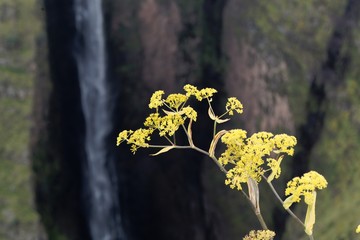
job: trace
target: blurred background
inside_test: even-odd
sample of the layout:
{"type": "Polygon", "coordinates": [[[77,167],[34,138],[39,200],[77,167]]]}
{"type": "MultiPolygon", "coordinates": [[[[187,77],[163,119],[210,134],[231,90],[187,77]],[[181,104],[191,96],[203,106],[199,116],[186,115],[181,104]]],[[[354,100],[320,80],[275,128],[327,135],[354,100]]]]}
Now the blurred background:
{"type": "MultiPolygon", "coordinates": [[[[182,86],[188,83],[201,87],[213,87],[220,91],[214,100],[215,108],[221,113],[226,97],[237,96],[244,105],[244,114],[224,128],[244,128],[249,134],[259,131],[282,132],[295,135],[298,140],[295,157],[285,159],[282,178],[276,182],[276,187],[281,194],[288,180],[312,169],[324,175],[329,183],[327,190],[319,191],[317,201],[317,221],[315,225],[315,239],[356,239],[355,228],[360,222],[360,182],[356,180],[360,172],[360,24],[360,0],[312,0],[304,1],[282,0],[265,1],[255,0],[7,0],[0,1],[0,240],[11,240],[88,240],[163,240],[239,240],[251,229],[261,229],[256,218],[240,193],[224,185],[224,177],[211,160],[194,152],[178,151],[169,152],[159,157],[150,157],[151,150],[140,150],[133,156],[127,146],[115,147],[116,136],[122,129],[136,129],[141,127],[147,112],[148,100],[154,90],[161,89],[168,93],[182,91],[182,86]]],[[[287,216],[265,184],[260,184],[262,212],[269,227],[277,232],[277,239],[306,239],[300,226],[287,216]]],[[[211,135],[211,124],[204,115],[193,125],[195,144],[207,149],[211,135]]],[[[299,204],[293,209],[304,219],[306,205],[299,204]]],[[[199,105],[197,109],[206,111],[206,107],[199,105]]]]}

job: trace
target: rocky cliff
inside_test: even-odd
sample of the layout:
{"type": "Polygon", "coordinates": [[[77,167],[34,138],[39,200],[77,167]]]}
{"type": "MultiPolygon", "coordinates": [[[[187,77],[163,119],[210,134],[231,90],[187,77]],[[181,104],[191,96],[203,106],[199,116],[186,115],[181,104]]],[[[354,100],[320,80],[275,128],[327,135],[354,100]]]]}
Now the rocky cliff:
{"type": "MultiPolygon", "coordinates": [[[[286,159],[285,179],[275,187],[283,189],[285,180],[312,167],[324,174],[329,180],[328,192],[319,194],[318,222],[316,231],[319,236],[339,236],[345,239],[353,237],[356,213],[335,230],[331,226],[338,225],[341,218],[355,209],[360,196],[353,194],[359,187],[355,179],[360,170],[354,166],[358,155],[358,86],[356,65],[359,48],[356,42],[358,19],[349,9],[358,9],[356,1],[321,1],[293,2],[278,0],[267,2],[244,0],[185,0],[125,0],[121,1],[104,1],[106,37],[108,57],[108,71],[113,91],[113,131],[108,141],[109,150],[118,155],[117,170],[119,181],[119,196],[125,230],[129,239],[237,239],[258,224],[241,195],[223,185],[224,177],[209,160],[190,152],[171,152],[159,158],[150,158],[146,151],[131,155],[126,147],[115,148],[115,138],[119,130],[139,128],[146,114],[147,100],[154,90],[177,91],[186,83],[217,88],[220,92],[218,102],[229,96],[237,96],[245,105],[244,115],[228,127],[244,127],[251,133],[259,130],[280,131],[297,134],[299,142],[298,155],[293,159],[286,159]],[[331,211],[326,211],[334,198],[339,207],[331,211]]],[[[85,239],[89,238],[84,216],[86,210],[83,206],[81,173],[83,153],[84,118],[81,108],[76,66],[72,52],[75,32],[72,1],[55,1],[45,0],[47,44],[38,46],[48,51],[40,51],[40,66],[49,66],[49,71],[41,73],[36,86],[35,120],[33,154],[38,208],[50,236],[54,239],[64,236],[70,239],[85,239]]],[[[283,215],[280,207],[265,195],[267,190],[265,185],[262,208],[268,224],[287,240],[290,232],[300,238],[300,229],[283,215]]],[[[210,123],[205,122],[196,127],[199,144],[207,146],[210,140],[206,130],[210,123]]]]}

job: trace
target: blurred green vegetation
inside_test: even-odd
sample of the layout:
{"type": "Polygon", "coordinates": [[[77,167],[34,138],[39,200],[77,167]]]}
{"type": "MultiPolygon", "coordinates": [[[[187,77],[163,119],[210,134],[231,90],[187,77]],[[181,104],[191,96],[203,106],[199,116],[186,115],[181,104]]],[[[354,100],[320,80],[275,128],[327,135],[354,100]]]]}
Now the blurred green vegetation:
{"type": "MultiPolygon", "coordinates": [[[[325,106],[326,117],[321,137],[312,152],[309,168],[318,171],[326,177],[329,183],[328,188],[319,192],[317,203],[317,221],[315,225],[315,239],[356,239],[355,228],[359,224],[360,208],[360,183],[357,179],[360,172],[360,167],[358,163],[360,156],[360,107],[360,74],[358,67],[360,60],[359,55],[360,51],[359,46],[356,42],[360,35],[357,27],[360,23],[354,23],[354,42],[349,41],[343,46],[342,53],[350,56],[349,65],[345,74],[344,84],[337,87],[326,87],[328,97],[325,106]]],[[[288,67],[289,81],[287,93],[297,127],[303,122],[306,116],[305,102],[309,97],[307,93],[309,84],[314,74],[318,72],[326,57],[327,48],[337,20],[343,15],[347,1],[333,1],[329,0],[313,1],[290,1],[277,0],[273,1],[257,1],[257,4],[252,4],[249,19],[254,19],[254,29],[249,36],[257,45],[263,54],[277,55],[280,59],[284,59],[288,67]]],[[[290,220],[284,239],[300,239],[303,233],[298,224],[290,220]]],[[[305,207],[301,205],[295,210],[304,216],[305,207]]]]}
{"type": "MultiPolygon", "coordinates": [[[[245,42],[255,48],[258,53],[267,61],[271,63],[285,62],[287,67],[285,86],[276,86],[275,91],[282,88],[280,93],[288,97],[296,129],[306,120],[306,103],[309,99],[310,84],[315,74],[319,72],[325,60],[329,41],[333,33],[336,22],[343,15],[347,1],[316,0],[302,1],[288,1],[284,0],[262,1],[244,0],[237,14],[231,17],[232,24],[237,23],[237,27],[231,31],[236,31],[239,43],[245,42]]],[[[359,23],[355,23],[354,42],[346,42],[342,50],[347,51],[350,58],[345,80],[339,80],[344,83],[341,87],[326,86],[327,97],[325,107],[326,116],[322,135],[312,152],[310,167],[324,175],[329,183],[328,188],[319,192],[317,204],[317,221],[315,225],[315,239],[356,239],[355,230],[360,218],[360,183],[357,179],[360,172],[360,166],[358,162],[360,157],[360,73],[359,69],[360,57],[360,47],[358,40],[360,36],[359,23]]],[[[238,232],[230,233],[231,238],[241,233],[241,229],[254,220],[241,210],[241,206],[234,205],[232,199],[234,195],[225,191],[214,195],[220,196],[215,204],[219,209],[223,210],[223,215],[232,220],[229,224],[237,228],[238,232]],[[237,214],[244,215],[239,219],[235,218],[237,214]],[[241,223],[245,218],[247,223],[241,223]]],[[[289,219],[284,239],[308,239],[297,223],[289,219]]],[[[274,199],[265,193],[262,208],[263,214],[271,224],[272,218],[268,208],[272,209],[274,199]]],[[[300,204],[295,210],[304,217],[306,206],[300,204]]],[[[280,194],[283,186],[279,185],[280,194]]],[[[277,82],[273,77],[270,81],[277,82]]],[[[293,159],[288,159],[284,164],[293,159]]]]}
{"type": "Polygon", "coordinates": [[[40,227],[39,226],[39,218],[34,208],[31,180],[31,167],[28,155],[28,151],[30,119],[32,104],[32,93],[33,79],[35,76],[35,39],[40,29],[40,22],[36,15],[38,12],[37,0],[0,0],[0,114],[0,233],[0,239],[8,240],[15,239],[38,239],[40,227]]]}
{"type": "MultiPolygon", "coordinates": [[[[37,15],[42,14],[36,0],[0,0],[0,222],[0,239],[34,239],[39,233],[39,218],[34,208],[30,165],[28,157],[28,149],[33,80],[36,70],[35,59],[35,39],[41,28],[37,15]]],[[[238,33],[239,42],[245,41],[255,48],[266,60],[286,62],[289,80],[286,84],[284,94],[288,96],[296,127],[305,120],[305,105],[308,95],[309,83],[313,75],[319,68],[325,57],[328,40],[333,31],[335,20],[343,14],[346,1],[319,0],[297,1],[280,0],[264,1],[244,0],[234,20],[236,28],[231,30],[238,33]]],[[[360,169],[358,162],[360,157],[360,71],[358,67],[360,61],[359,42],[348,46],[352,54],[350,70],[346,75],[345,85],[333,92],[327,106],[327,113],[323,133],[311,156],[311,168],[317,170],[327,178],[330,186],[318,194],[317,217],[315,228],[315,239],[355,239],[354,230],[359,223],[360,183],[357,179],[360,169]]],[[[223,178],[217,179],[217,169],[209,168],[203,177],[214,178],[215,185],[205,186],[205,190],[215,202],[215,208],[223,210],[220,216],[230,220],[227,223],[233,231],[228,233],[228,240],[240,235],[256,220],[250,211],[243,211],[247,206],[230,204],[241,199],[241,195],[223,186],[223,178]]],[[[131,40],[119,43],[120,52],[127,52],[129,56],[138,56],[141,52],[138,36],[130,27],[123,25],[117,30],[121,36],[126,36],[131,40]]],[[[204,1],[187,1],[177,1],[183,15],[196,15],[204,1]]],[[[139,78],[138,63],[131,65],[120,65],[117,70],[131,80],[139,78]]],[[[184,29],[185,34],[197,36],[201,35],[201,18],[196,19],[196,24],[183,17],[189,29],[184,29]]],[[[135,5],[141,1],[126,0],[115,3],[125,6],[126,11],[136,15],[135,5]]],[[[286,233],[298,236],[303,236],[302,230],[291,219],[286,233]]],[[[205,54],[209,63],[214,60],[212,54],[205,54]]],[[[360,31],[356,31],[354,38],[360,40],[360,31]]],[[[273,200],[262,199],[266,205],[273,200]]],[[[189,40],[185,38],[180,44],[186,44],[189,40]]],[[[268,209],[264,206],[265,218],[268,209]]],[[[296,211],[302,212],[301,205],[296,211]]],[[[138,24],[130,21],[130,26],[138,24]]],[[[56,231],[48,234],[57,235],[56,231]]]]}

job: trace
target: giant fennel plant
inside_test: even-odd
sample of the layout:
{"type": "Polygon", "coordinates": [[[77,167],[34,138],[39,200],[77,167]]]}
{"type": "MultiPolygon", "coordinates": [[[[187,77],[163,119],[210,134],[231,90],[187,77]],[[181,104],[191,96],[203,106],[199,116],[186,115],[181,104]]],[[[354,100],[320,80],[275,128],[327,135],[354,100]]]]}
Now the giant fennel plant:
{"type": "MultiPolygon", "coordinates": [[[[243,239],[270,240],[275,238],[275,232],[269,230],[261,214],[259,202],[259,190],[258,185],[261,180],[266,182],[284,208],[299,224],[310,239],[314,239],[313,234],[313,227],[315,223],[315,208],[317,191],[327,187],[327,181],[323,176],[315,171],[306,172],[303,176],[294,178],[288,182],[285,192],[286,198],[283,200],[273,186],[272,181],[280,177],[281,171],[281,163],[285,155],[293,156],[297,141],[295,137],[284,134],[275,134],[268,132],[258,132],[248,136],[244,129],[218,130],[218,125],[228,121],[235,114],[241,114],[243,110],[243,105],[237,98],[233,97],[228,98],[222,114],[217,115],[214,111],[212,105],[212,96],[217,93],[217,89],[209,88],[200,89],[187,83],[184,87],[184,93],[169,94],[165,99],[163,90],[156,91],[150,98],[149,108],[154,110],[145,120],[144,127],[136,130],[125,130],[120,132],[117,138],[117,146],[124,142],[131,145],[131,151],[135,154],[139,148],[156,148],[160,150],[152,156],[161,154],[174,149],[192,149],[208,156],[226,176],[225,182],[230,188],[238,190],[244,195],[262,226],[262,230],[252,230],[243,239]],[[194,98],[199,101],[205,100],[208,105],[208,114],[213,123],[213,138],[208,149],[199,148],[194,142],[192,131],[192,125],[197,119],[197,113],[194,108],[190,106],[189,98],[194,98]],[[303,199],[307,206],[306,215],[303,220],[292,212],[289,207],[294,203],[299,202],[303,199]],[[184,145],[177,145],[176,136],[177,131],[184,131],[188,142],[184,145]],[[151,136],[156,133],[165,140],[165,145],[150,144],[151,136]],[[225,151],[218,156],[215,155],[215,150],[220,140],[225,146],[225,151]],[[247,185],[247,192],[243,189],[247,185]]],[[[360,224],[355,231],[360,233],[360,224]]]]}

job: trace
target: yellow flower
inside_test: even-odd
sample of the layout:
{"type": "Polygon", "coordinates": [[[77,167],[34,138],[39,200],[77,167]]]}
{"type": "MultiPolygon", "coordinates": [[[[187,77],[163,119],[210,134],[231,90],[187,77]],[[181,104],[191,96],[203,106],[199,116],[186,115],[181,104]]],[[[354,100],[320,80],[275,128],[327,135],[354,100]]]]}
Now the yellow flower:
{"type": "Polygon", "coordinates": [[[122,142],[127,140],[128,136],[132,134],[134,132],[130,130],[122,130],[124,131],[120,132],[117,138],[117,146],[119,146],[122,142]]]}
{"type": "Polygon", "coordinates": [[[201,89],[198,93],[197,95],[196,93],[196,98],[200,101],[204,100],[203,99],[212,97],[214,93],[218,93],[216,92],[218,91],[212,88],[203,88],[205,89],[201,89]]]}
{"type": "Polygon", "coordinates": [[[186,94],[187,97],[194,96],[196,96],[199,92],[199,90],[197,89],[198,88],[192,85],[188,84],[186,85],[185,85],[183,89],[185,90],[186,94]]]}
{"type": "Polygon", "coordinates": [[[327,187],[327,182],[325,178],[320,174],[315,171],[311,171],[304,174],[301,178],[297,177],[294,178],[287,183],[287,187],[285,191],[285,196],[289,196],[284,202],[284,208],[287,209],[295,202],[299,202],[301,200],[301,196],[304,196],[305,203],[309,205],[313,203],[313,192],[317,189],[322,189],[327,187]]]}
{"type": "Polygon", "coordinates": [[[356,233],[360,233],[360,225],[358,225],[356,229],[356,233]]]}
{"type": "Polygon", "coordinates": [[[185,106],[182,110],[182,111],[186,116],[187,117],[190,119],[193,119],[191,120],[196,121],[197,119],[197,113],[192,107],[188,106],[186,108],[185,106]]]}
{"type": "Polygon", "coordinates": [[[290,136],[286,134],[279,134],[274,137],[274,141],[276,148],[277,146],[277,150],[276,152],[278,153],[283,152],[281,153],[286,153],[291,156],[294,154],[294,147],[297,143],[297,141],[295,137],[294,136],[290,136]]]}
{"type": "Polygon", "coordinates": [[[195,96],[197,99],[197,100],[201,101],[206,98],[209,98],[213,96],[213,94],[217,92],[217,90],[212,88],[206,88],[199,90],[196,87],[189,84],[188,84],[184,86],[184,91],[185,89],[186,95],[187,97],[191,96],[195,96]]]}
{"type": "Polygon", "coordinates": [[[228,111],[229,115],[233,115],[233,111],[235,111],[240,114],[243,112],[243,106],[240,101],[236,98],[234,97],[230,97],[232,98],[228,98],[228,100],[226,104],[226,110],[228,111]]]}
{"type": "Polygon", "coordinates": [[[258,182],[261,180],[261,174],[265,173],[261,166],[264,162],[263,157],[269,154],[273,148],[273,144],[271,140],[272,134],[264,132],[255,133],[250,137],[246,139],[246,132],[240,129],[236,129],[228,132],[222,136],[222,142],[226,144],[227,148],[219,159],[220,164],[225,165],[229,163],[234,164],[234,167],[227,172],[227,181],[224,183],[232,188],[242,189],[241,183],[247,183],[248,179],[251,178],[258,182]]]}
{"type": "Polygon", "coordinates": [[[170,94],[165,101],[169,106],[170,108],[178,110],[177,109],[189,98],[186,95],[180,94],[170,94]]]}
{"type": "Polygon", "coordinates": [[[246,138],[246,131],[241,129],[233,129],[224,134],[221,138],[221,140],[227,147],[227,148],[224,153],[220,156],[219,161],[222,165],[226,165],[230,162],[234,164],[240,159],[242,153],[242,149],[245,144],[244,141],[246,138]]]}
{"type": "Polygon", "coordinates": [[[141,128],[136,130],[130,135],[130,136],[127,143],[129,144],[133,144],[131,146],[131,151],[135,154],[138,148],[143,147],[149,147],[149,144],[145,141],[149,141],[150,139],[150,137],[151,133],[152,135],[153,129],[145,129],[141,128]]]}
{"type": "Polygon", "coordinates": [[[151,128],[157,129],[160,126],[161,118],[159,115],[159,113],[153,113],[149,115],[146,119],[144,123],[144,126],[151,128]]]}
{"type": "Polygon", "coordinates": [[[247,139],[247,146],[249,146],[249,152],[252,152],[257,155],[259,154],[262,156],[267,155],[271,154],[270,153],[274,148],[274,144],[272,139],[273,135],[272,133],[266,132],[257,132],[259,133],[254,133],[251,137],[247,139]]]}
{"type": "MultiPolygon", "coordinates": [[[[226,185],[241,190],[241,183],[247,183],[249,177],[258,182],[260,182],[262,175],[265,171],[263,168],[264,160],[265,156],[270,156],[271,152],[280,153],[286,153],[288,154],[293,152],[293,147],[296,142],[293,137],[284,134],[275,136],[271,133],[267,132],[259,132],[254,134],[248,138],[246,138],[246,131],[239,129],[229,131],[222,136],[221,140],[226,145],[226,149],[219,158],[219,163],[224,166],[230,163],[234,165],[233,168],[228,171],[226,185]]],[[[268,179],[269,182],[280,176],[281,170],[280,166],[283,156],[278,156],[280,157],[276,160],[272,158],[267,158],[267,163],[272,171],[268,179]]]]}
{"type": "Polygon", "coordinates": [[[155,108],[157,108],[163,105],[164,100],[162,98],[163,93],[164,95],[164,91],[160,90],[159,90],[155,92],[154,92],[150,99],[149,107],[150,109],[155,108]]]}
{"type": "Polygon", "coordinates": [[[253,230],[249,232],[249,234],[244,237],[243,240],[270,240],[274,239],[275,235],[276,235],[275,232],[274,232],[270,230],[257,230],[255,231],[253,230]]]}
{"type": "Polygon", "coordinates": [[[174,135],[174,134],[179,128],[183,123],[184,125],[184,120],[180,114],[173,113],[175,114],[170,114],[165,116],[160,119],[160,125],[158,128],[160,137],[161,136],[165,136],[166,134],[170,136],[174,135]]]}

